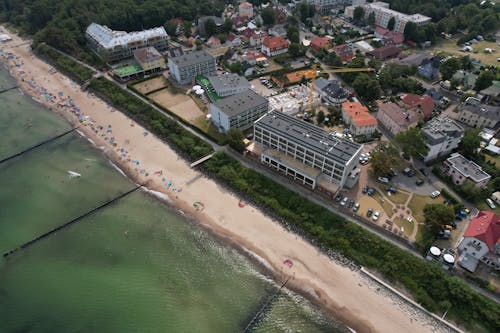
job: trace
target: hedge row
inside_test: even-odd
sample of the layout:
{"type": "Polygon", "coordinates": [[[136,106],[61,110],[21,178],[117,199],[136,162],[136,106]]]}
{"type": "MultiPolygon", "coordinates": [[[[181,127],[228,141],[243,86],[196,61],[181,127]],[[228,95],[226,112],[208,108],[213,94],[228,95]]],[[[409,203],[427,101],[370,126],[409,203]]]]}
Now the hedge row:
{"type": "Polygon", "coordinates": [[[237,161],[223,153],[217,153],[213,158],[203,164],[203,170],[255,204],[295,229],[303,231],[324,249],[330,248],[350,258],[361,265],[375,269],[384,275],[389,281],[401,285],[412,294],[415,300],[431,311],[441,314],[448,310],[448,316],[471,329],[483,328],[494,333],[500,326],[500,305],[474,291],[461,279],[448,275],[438,265],[430,264],[418,258],[320,206],[307,200],[270,179],[244,166],[237,161]]]}
{"type": "Polygon", "coordinates": [[[209,144],[185,129],[174,120],[167,117],[159,111],[138,98],[120,88],[119,86],[105,78],[102,77],[91,81],[89,88],[100,97],[124,112],[128,116],[162,139],[168,142],[177,152],[190,161],[194,161],[213,152],[213,148],[209,144]]]}
{"type": "Polygon", "coordinates": [[[51,47],[45,44],[38,44],[34,51],[39,56],[51,64],[66,75],[69,76],[80,84],[92,78],[95,72],[88,68],[75,61],[67,56],[55,50],[51,47]]]}

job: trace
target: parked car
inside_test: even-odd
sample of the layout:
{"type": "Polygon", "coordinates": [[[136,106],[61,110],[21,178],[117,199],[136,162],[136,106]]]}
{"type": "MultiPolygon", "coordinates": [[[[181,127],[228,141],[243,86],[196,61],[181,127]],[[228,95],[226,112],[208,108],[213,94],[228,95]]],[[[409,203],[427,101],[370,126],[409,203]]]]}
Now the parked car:
{"type": "Polygon", "coordinates": [[[415,183],[418,187],[419,186],[423,185],[425,181],[421,179],[417,179],[415,183]]]}
{"type": "Polygon", "coordinates": [[[438,197],[441,194],[440,191],[436,191],[438,190],[434,191],[430,194],[431,198],[433,198],[433,199],[438,197]]]}
{"type": "Polygon", "coordinates": [[[336,202],[340,202],[342,200],[342,196],[341,195],[337,195],[335,199],[336,202]]]}
{"type": "Polygon", "coordinates": [[[492,209],[495,209],[496,207],[496,206],[490,198],[487,198],[486,201],[487,205],[492,209]]]}
{"type": "Polygon", "coordinates": [[[449,239],[449,235],[444,233],[445,232],[441,231],[435,235],[435,238],[438,239],[448,240],[449,239]]]}
{"type": "Polygon", "coordinates": [[[428,171],[424,168],[420,168],[419,170],[423,175],[427,176],[429,175],[428,171]]]}
{"type": "Polygon", "coordinates": [[[368,186],[364,186],[362,190],[362,193],[365,194],[368,192],[369,188],[368,186]]]}
{"type": "Polygon", "coordinates": [[[391,170],[391,175],[394,177],[398,176],[398,172],[393,168],[389,169],[391,170]]]}
{"type": "Polygon", "coordinates": [[[353,207],[355,203],[355,201],[353,200],[349,200],[348,206],[349,208],[353,208],[353,207]]]}
{"type": "Polygon", "coordinates": [[[386,191],[392,193],[390,194],[395,194],[397,191],[398,190],[394,187],[388,186],[387,188],[386,186],[386,191]]]}
{"type": "Polygon", "coordinates": [[[379,211],[375,211],[375,213],[373,215],[372,219],[373,221],[377,221],[380,215],[380,212],[379,211]]]}
{"type": "Polygon", "coordinates": [[[451,225],[453,229],[457,229],[457,225],[455,221],[451,221],[450,224],[451,225]]]}
{"type": "Polygon", "coordinates": [[[366,214],[368,218],[372,216],[373,210],[374,209],[370,208],[367,210],[367,214],[366,214]]]}
{"type": "Polygon", "coordinates": [[[382,182],[383,183],[389,183],[389,179],[386,177],[378,177],[378,181],[382,182]]]}
{"type": "Polygon", "coordinates": [[[368,196],[373,196],[375,194],[376,190],[373,188],[369,188],[367,192],[368,196]]]}
{"type": "Polygon", "coordinates": [[[345,196],[340,203],[341,206],[345,206],[347,204],[348,200],[347,196],[346,198],[345,196]]]}
{"type": "Polygon", "coordinates": [[[356,203],[353,208],[353,211],[356,212],[359,210],[360,206],[360,204],[358,203],[356,203]]]}
{"type": "Polygon", "coordinates": [[[452,230],[453,229],[451,225],[444,225],[443,228],[443,230],[452,230]]]}
{"type": "Polygon", "coordinates": [[[403,170],[403,174],[409,177],[413,177],[415,174],[415,172],[410,168],[406,168],[403,170]]]}

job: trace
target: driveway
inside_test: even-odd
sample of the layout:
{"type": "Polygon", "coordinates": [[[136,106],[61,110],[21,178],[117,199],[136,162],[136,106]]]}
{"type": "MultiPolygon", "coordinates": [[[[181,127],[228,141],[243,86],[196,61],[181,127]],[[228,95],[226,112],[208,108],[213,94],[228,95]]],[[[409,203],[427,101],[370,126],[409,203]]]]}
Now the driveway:
{"type": "Polygon", "coordinates": [[[418,176],[410,177],[400,174],[397,176],[392,178],[391,183],[397,187],[407,191],[413,193],[421,195],[428,195],[432,192],[436,190],[436,189],[428,180],[418,176]],[[426,182],[422,185],[418,187],[415,183],[417,179],[422,179],[426,182]]]}

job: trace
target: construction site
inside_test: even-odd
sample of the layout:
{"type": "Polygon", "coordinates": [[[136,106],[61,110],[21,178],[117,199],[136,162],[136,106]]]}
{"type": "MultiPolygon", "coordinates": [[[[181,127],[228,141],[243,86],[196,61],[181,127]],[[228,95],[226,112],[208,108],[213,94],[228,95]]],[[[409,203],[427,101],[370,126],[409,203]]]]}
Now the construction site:
{"type": "MultiPolygon", "coordinates": [[[[304,111],[309,107],[310,101],[310,88],[305,85],[300,85],[289,88],[287,92],[269,97],[270,108],[290,115],[294,115],[300,112],[304,111]]],[[[320,105],[320,96],[315,90],[313,94],[312,106],[316,107],[320,105]]]]}

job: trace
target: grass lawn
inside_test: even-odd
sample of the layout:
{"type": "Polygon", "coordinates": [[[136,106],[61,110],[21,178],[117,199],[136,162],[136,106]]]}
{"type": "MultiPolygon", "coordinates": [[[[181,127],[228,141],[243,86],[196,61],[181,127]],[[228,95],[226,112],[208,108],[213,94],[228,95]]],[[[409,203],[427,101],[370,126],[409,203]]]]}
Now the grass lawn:
{"type": "Polygon", "coordinates": [[[409,222],[408,220],[398,217],[396,217],[396,218],[392,220],[397,226],[401,228],[401,227],[404,228],[404,234],[406,237],[410,237],[412,235],[415,225],[415,221],[409,222]]]}
{"type": "Polygon", "coordinates": [[[412,198],[409,203],[408,207],[412,212],[413,217],[420,223],[423,223],[425,219],[424,220],[424,215],[423,210],[426,204],[436,204],[443,203],[444,199],[441,195],[437,198],[433,199],[429,196],[423,196],[414,194],[412,198]]]}
{"type": "Polygon", "coordinates": [[[211,137],[215,138],[218,143],[220,144],[226,141],[226,135],[223,134],[219,132],[212,122],[206,120],[205,116],[200,116],[192,122],[193,125],[209,135],[211,137]]]}
{"type": "Polygon", "coordinates": [[[392,211],[393,207],[388,201],[383,198],[379,192],[377,192],[371,197],[373,198],[379,203],[385,212],[387,217],[389,218],[391,217],[393,213],[392,211]]]}
{"type": "MultiPolygon", "coordinates": [[[[409,193],[398,189],[398,191],[394,194],[390,194],[390,195],[386,192],[384,193],[386,198],[393,203],[397,205],[400,205],[405,203],[409,196],[409,193]]],[[[378,186],[378,190],[381,192],[385,192],[385,188],[381,186],[378,186]]]]}
{"type": "Polygon", "coordinates": [[[495,164],[497,168],[500,167],[500,156],[493,156],[486,154],[484,154],[485,158],[487,161],[495,164]]]}
{"type": "Polygon", "coordinates": [[[474,52],[461,52],[461,46],[456,45],[457,39],[450,39],[437,44],[433,49],[435,51],[440,51],[444,52],[448,54],[453,54],[459,56],[464,56],[468,55],[472,58],[474,58],[484,63],[484,64],[496,66],[498,65],[497,58],[500,57],[499,47],[495,42],[491,42],[483,41],[472,45],[474,52]],[[497,49],[497,51],[492,53],[484,53],[485,48],[497,49]]]}

